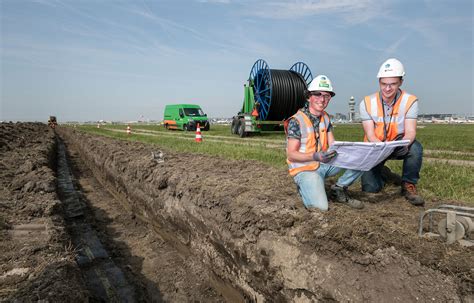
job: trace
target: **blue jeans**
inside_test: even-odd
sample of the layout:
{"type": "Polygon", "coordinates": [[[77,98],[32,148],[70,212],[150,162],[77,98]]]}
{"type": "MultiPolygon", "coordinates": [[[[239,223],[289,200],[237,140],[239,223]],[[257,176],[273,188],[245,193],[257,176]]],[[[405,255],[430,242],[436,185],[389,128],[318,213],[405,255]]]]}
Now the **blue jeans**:
{"type": "Polygon", "coordinates": [[[385,183],[382,177],[381,171],[385,163],[388,159],[403,160],[402,182],[408,182],[413,184],[417,184],[422,164],[423,147],[419,142],[415,140],[409,147],[409,151],[407,155],[403,157],[397,158],[388,158],[370,170],[364,173],[361,178],[362,188],[363,192],[370,192],[375,193],[381,191],[385,183]]]}
{"type": "MultiPolygon", "coordinates": [[[[323,211],[328,211],[328,201],[324,185],[325,178],[335,175],[343,169],[322,163],[321,163],[319,168],[316,170],[299,172],[294,178],[295,182],[296,183],[304,204],[306,208],[317,208],[323,211]]],[[[346,170],[344,174],[337,180],[337,185],[343,187],[349,186],[356,181],[358,177],[362,175],[363,171],[350,170],[346,170]]]]}

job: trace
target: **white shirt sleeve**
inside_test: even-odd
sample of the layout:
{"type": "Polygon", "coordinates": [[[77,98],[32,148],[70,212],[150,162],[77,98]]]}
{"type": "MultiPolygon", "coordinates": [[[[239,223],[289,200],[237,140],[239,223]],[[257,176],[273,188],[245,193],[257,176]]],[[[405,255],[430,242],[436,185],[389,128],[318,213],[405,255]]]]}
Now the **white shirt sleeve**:
{"type": "Polygon", "coordinates": [[[367,111],[364,100],[363,99],[360,103],[359,108],[360,119],[363,121],[369,120],[373,120],[372,119],[367,111]]]}
{"type": "Polygon", "coordinates": [[[414,102],[407,112],[405,116],[406,119],[417,119],[418,115],[418,100],[414,102]]]}

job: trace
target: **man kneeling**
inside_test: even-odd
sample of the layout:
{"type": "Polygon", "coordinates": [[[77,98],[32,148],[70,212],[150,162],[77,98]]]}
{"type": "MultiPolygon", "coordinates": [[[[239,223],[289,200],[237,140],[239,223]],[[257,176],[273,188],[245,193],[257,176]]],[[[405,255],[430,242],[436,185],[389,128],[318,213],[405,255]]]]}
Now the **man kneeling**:
{"type": "MultiPolygon", "coordinates": [[[[325,178],[335,175],[342,169],[326,164],[338,155],[333,151],[328,151],[328,147],[335,141],[328,114],[324,110],[327,106],[331,98],[335,96],[331,82],[325,75],[319,75],[309,85],[307,93],[307,102],[303,108],[299,109],[297,113],[290,118],[286,127],[287,137],[287,159],[290,175],[293,176],[306,208],[311,209],[315,208],[324,211],[328,211],[328,201],[324,185],[325,178]]],[[[330,189],[337,202],[345,203],[354,208],[360,209],[364,206],[361,201],[348,197],[347,188],[364,172],[352,170],[347,170],[330,189]]]]}

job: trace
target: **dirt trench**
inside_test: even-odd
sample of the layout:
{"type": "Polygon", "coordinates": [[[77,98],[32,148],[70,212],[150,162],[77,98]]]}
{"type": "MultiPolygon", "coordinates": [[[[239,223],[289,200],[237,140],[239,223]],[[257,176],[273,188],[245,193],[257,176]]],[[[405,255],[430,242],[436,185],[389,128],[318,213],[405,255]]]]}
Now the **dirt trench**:
{"type": "MultiPolygon", "coordinates": [[[[160,147],[87,135],[70,129],[62,129],[58,132],[70,148],[77,150],[90,166],[93,173],[126,198],[128,204],[138,217],[146,218],[155,224],[155,229],[176,247],[189,252],[200,260],[220,282],[213,285],[231,285],[245,300],[264,301],[379,301],[382,297],[388,302],[407,301],[472,301],[474,250],[456,244],[448,246],[436,239],[418,238],[417,227],[420,210],[409,205],[391,187],[379,196],[374,196],[363,211],[355,211],[342,205],[332,204],[329,213],[308,212],[303,208],[292,181],[285,171],[274,169],[252,161],[234,161],[202,155],[172,153],[165,150],[165,162],[159,163],[150,155],[160,147]]],[[[427,207],[435,207],[438,201],[428,201],[427,207]]]]}
{"type": "MultiPolygon", "coordinates": [[[[190,301],[324,302],[330,301],[367,302],[468,302],[473,301],[474,249],[455,244],[448,246],[436,239],[417,237],[417,226],[420,209],[413,207],[400,198],[395,187],[388,187],[382,194],[366,197],[355,188],[353,194],[369,202],[364,210],[357,211],[332,202],[328,213],[309,212],[303,208],[293,183],[286,171],[274,169],[252,161],[234,161],[202,155],[174,153],[156,146],[92,136],[70,129],[58,128],[57,132],[69,151],[77,179],[76,183],[90,209],[91,221],[115,263],[123,270],[128,281],[134,286],[137,298],[146,301],[160,300],[177,302],[190,301]],[[150,155],[159,149],[165,153],[165,162],[159,163],[150,155]],[[175,268],[176,275],[169,270],[175,268]]],[[[10,173],[1,175],[8,192],[20,200],[24,186],[9,186],[9,182],[24,176],[14,170],[15,163],[2,156],[2,164],[10,173]]],[[[78,266],[71,262],[76,279],[77,292],[87,298],[86,284],[79,274],[78,266]]],[[[51,139],[51,132],[38,126],[28,136],[33,139],[46,134],[51,139]]],[[[0,147],[21,153],[23,147],[10,144],[13,139],[8,138],[0,147]]],[[[2,231],[4,235],[13,230],[9,213],[4,219],[6,226],[2,231]]],[[[2,277],[13,270],[2,257],[2,277]]],[[[22,298],[21,291],[11,291],[6,298],[22,298]]],[[[427,201],[427,209],[436,206],[440,201],[427,201]]],[[[0,284],[1,295],[12,284],[0,284]]]]}
{"type": "MultiPolygon", "coordinates": [[[[80,248],[76,259],[86,278],[86,284],[93,299],[102,302],[187,302],[191,301],[208,302],[224,302],[223,297],[215,291],[210,282],[209,271],[187,250],[178,249],[157,231],[154,223],[146,218],[137,216],[122,196],[95,177],[77,151],[69,148],[68,159],[75,190],[78,196],[77,202],[82,203],[83,206],[71,204],[71,199],[62,199],[66,204],[66,216],[69,217],[68,224],[75,246],[80,248]]],[[[64,143],[60,139],[58,150],[62,149],[64,143]]],[[[62,181],[63,177],[59,174],[58,179],[62,181]]],[[[61,165],[58,170],[65,168],[61,165]]]]}

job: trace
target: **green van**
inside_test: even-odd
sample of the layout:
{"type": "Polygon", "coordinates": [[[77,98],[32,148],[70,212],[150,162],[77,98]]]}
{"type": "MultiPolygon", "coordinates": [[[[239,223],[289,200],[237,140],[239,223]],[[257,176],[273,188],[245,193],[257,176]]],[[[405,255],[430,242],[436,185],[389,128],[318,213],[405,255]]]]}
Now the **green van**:
{"type": "Polygon", "coordinates": [[[176,129],[188,131],[192,131],[196,130],[198,122],[201,129],[207,131],[211,128],[206,114],[202,110],[199,105],[189,104],[174,104],[165,106],[164,117],[163,123],[166,129],[176,129]]]}

